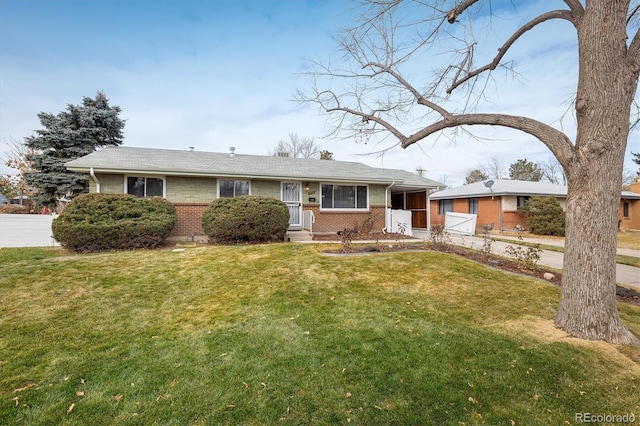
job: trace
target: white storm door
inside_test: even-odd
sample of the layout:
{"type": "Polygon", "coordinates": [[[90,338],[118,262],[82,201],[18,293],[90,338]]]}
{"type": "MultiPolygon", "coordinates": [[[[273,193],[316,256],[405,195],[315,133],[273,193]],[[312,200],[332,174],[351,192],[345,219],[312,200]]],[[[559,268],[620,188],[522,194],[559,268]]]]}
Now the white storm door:
{"type": "Polygon", "coordinates": [[[282,182],[282,190],[281,199],[288,207],[290,215],[289,223],[290,227],[302,227],[302,186],[300,182],[282,182]]]}

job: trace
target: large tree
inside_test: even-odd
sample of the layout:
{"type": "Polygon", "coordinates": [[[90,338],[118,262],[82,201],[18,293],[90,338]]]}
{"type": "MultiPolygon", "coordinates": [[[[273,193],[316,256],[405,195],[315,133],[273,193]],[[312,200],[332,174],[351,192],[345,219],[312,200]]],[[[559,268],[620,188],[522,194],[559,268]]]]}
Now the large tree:
{"type": "Polygon", "coordinates": [[[532,181],[540,181],[543,176],[543,172],[539,165],[525,159],[519,159],[514,163],[510,165],[509,170],[509,179],[515,180],[532,181]]]}
{"type": "Polygon", "coordinates": [[[35,135],[25,138],[25,144],[32,152],[26,156],[33,170],[25,175],[26,183],[36,188],[35,198],[39,204],[54,208],[61,197],[72,197],[77,194],[88,191],[88,176],[70,172],[65,168],[64,163],[88,154],[99,148],[111,145],[120,145],[123,141],[123,129],[126,122],[118,116],[122,110],[117,106],[110,106],[108,98],[103,92],[98,92],[94,98],[84,97],[81,105],[68,104],[66,110],[56,114],[40,112],[38,117],[43,128],[35,131],[35,135]]]}
{"type": "MultiPolygon", "coordinates": [[[[630,128],[631,114],[640,72],[640,33],[637,26],[640,6],[631,4],[630,0],[570,0],[534,3],[549,10],[539,12],[521,2],[493,2],[478,0],[434,0],[423,2],[395,0],[365,0],[360,24],[343,32],[341,47],[349,60],[346,65],[316,64],[310,91],[301,95],[303,100],[314,102],[332,117],[339,128],[354,132],[385,132],[395,137],[401,147],[406,148],[431,136],[448,136],[447,128],[469,133],[469,126],[500,126],[523,132],[541,141],[562,165],[568,183],[566,242],[560,299],[555,324],[572,335],[587,339],[600,339],[619,344],[639,344],[640,340],[625,327],[618,314],[616,295],[616,236],[623,164],[630,128]],[[532,29],[552,23],[560,20],[573,28],[577,42],[577,78],[573,102],[576,134],[564,134],[563,128],[536,118],[536,103],[531,103],[531,117],[492,111],[500,100],[482,101],[491,95],[485,88],[499,86],[496,80],[486,79],[497,69],[511,69],[516,64],[510,59],[532,29]],[[486,63],[476,64],[482,42],[489,39],[492,15],[499,8],[517,8],[516,4],[523,6],[509,17],[519,21],[514,31],[498,43],[486,63]],[[439,70],[425,69],[431,64],[437,64],[444,56],[443,46],[452,46],[459,43],[449,62],[439,70]],[[484,29],[471,28],[484,23],[484,29]]],[[[537,68],[541,78],[549,71],[537,68]]],[[[558,94],[560,103],[566,101],[565,94],[558,94]]]]}

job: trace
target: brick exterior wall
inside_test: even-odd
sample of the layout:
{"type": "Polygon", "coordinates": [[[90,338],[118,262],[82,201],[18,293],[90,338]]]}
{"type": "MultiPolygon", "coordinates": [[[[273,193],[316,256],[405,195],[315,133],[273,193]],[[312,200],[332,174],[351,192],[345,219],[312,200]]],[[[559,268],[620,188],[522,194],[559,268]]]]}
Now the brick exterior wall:
{"type": "Polygon", "coordinates": [[[385,226],[385,206],[370,206],[370,211],[363,212],[337,211],[320,210],[319,204],[303,204],[303,210],[312,210],[315,216],[315,222],[313,225],[313,233],[336,233],[346,227],[353,228],[356,224],[361,227],[370,223],[372,232],[380,232],[385,226]]]}
{"type": "Polygon", "coordinates": [[[209,203],[187,203],[173,202],[176,209],[177,217],[176,224],[169,237],[196,237],[205,235],[201,225],[202,221],[202,216],[204,212],[209,205],[209,203]]]}

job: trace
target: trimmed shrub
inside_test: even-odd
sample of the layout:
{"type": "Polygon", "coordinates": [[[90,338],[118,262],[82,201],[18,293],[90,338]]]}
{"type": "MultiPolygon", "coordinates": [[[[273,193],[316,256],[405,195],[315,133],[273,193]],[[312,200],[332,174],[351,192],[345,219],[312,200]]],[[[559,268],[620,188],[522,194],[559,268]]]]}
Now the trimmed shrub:
{"type": "Polygon", "coordinates": [[[0,208],[0,214],[29,214],[30,212],[28,208],[26,206],[10,204],[6,204],[0,208]]]}
{"type": "Polygon", "coordinates": [[[524,221],[531,233],[539,235],[549,235],[564,236],[565,232],[565,222],[566,214],[555,197],[551,196],[545,197],[534,197],[529,198],[522,210],[524,213],[524,221]]]}
{"type": "Polygon", "coordinates": [[[110,194],[94,193],[80,195],[68,204],[58,218],[54,219],[52,226],[54,238],[66,248],[79,252],[87,252],[149,248],[154,248],[160,245],[172,230],[176,222],[176,208],[169,202],[159,197],[147,198],[139,198],[126,194],[110,194]]]}
{"type": "Polygon", "coordinates": [[[205,232],[214,243],[263,242],[277,240],[283,240],[288,228],[289,212],[285,203],[272,197],[254,196],[243,196],[232,198],[220,198],[213,201],[204,212],[202,219],[202,225],[205,232]]]}

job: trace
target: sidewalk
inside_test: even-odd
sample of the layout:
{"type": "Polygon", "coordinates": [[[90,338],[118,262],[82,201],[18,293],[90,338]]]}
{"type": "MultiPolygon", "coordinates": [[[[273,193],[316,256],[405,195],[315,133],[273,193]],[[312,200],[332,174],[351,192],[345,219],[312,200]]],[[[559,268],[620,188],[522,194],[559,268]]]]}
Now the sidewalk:
{"type": "MultiPolygon", "coordinates": [[[[633,288],[640,291],[640,268],[618,264],[616,266],[616,282],[633,288]]],[[[564,255],[563,253],[547,250],[543,250],[538,264],[561,270],[563,266],[564,255]]],[[[483,244],[483,238],[472,236],[465,236],[454,234],[450,234],[450,238],[453,244],[478,249],[482,248],[483,244]]],[[[498,241],[493,241],[492,246],[493,252],[498,255],[508,257],[504,252],[507,246],[518,243],[518,238],[498,236],[498,238],[505,238],[513,239],[513,243],[509,243],[498,241]]],[[[551,245],[555,245],[561,247],[565,246],[561,240],[551,240],[543,239],[527,238],[522,241],[551,245]]],[[[619,249],[617,253],[632,256],[640,257],[640,250],[619,249]]],[[[414,235],[414,237],[420,238],[427,237],[422,235],[414,235]]]]}
{"type": "MultiPolygon", "coordinates": [[[[552,246],[560,247],[564,248],[564,239],[533,238],[529,237],[521,239],[522,241],[530,243],[552,246]]],[[[623,255],[640,258],[640,250],[629,249],[623,248],[617,248],[617,255],[623,255]]],[[[490,234],[491,237],[498,238],[506,240],[511,240],[517,244],[519,238],[512,236],[490,234]]]]}

